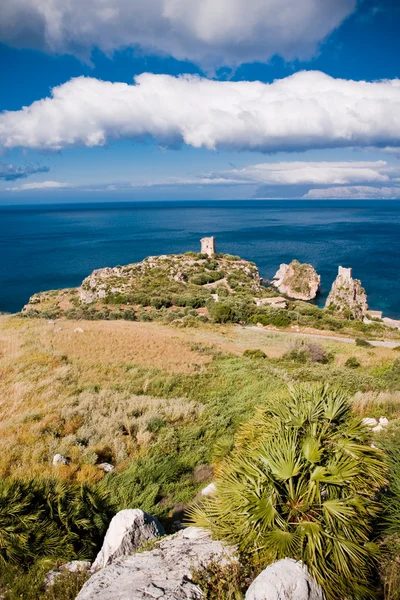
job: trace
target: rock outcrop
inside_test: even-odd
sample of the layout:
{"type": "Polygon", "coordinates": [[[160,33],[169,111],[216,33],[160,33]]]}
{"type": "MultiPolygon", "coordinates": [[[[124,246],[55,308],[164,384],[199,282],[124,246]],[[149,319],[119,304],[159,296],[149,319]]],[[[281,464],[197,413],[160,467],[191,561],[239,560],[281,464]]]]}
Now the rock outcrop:
{"type": "Polygon", "coordinates": [[[289,264],[281,264],[279,269],[273,279],[272,284],[278,289],[280,293],[284,294],[290,298],[298,300],[311,300],[315,298],[318,292],[320,284],[320,277],[312,265],[308,264],[301,264],[298,260],[294,260],[289,264]]]}
{"type": "Polygon", "coordinates": [[[191,283],[200,286],[210,283],[233,280],[240,287],[247,287],[255,293],[261,290],[261,280],[259,272],[255,264],[239,258],[231,258],[227,255],[217,256],[211,264],[209,259],[199,258],[188,255],[162,255],[149,257],[138,263],[110,268],[108,267],[96,270],[83,281],[81,286],[78,290],[78,295],[81,302],[87,304],[122,294],[126,295],[137,293],[156,274],[161,290],[163,282],[176,282],[186,286],[191,283]],[[211,265],[213,269],[207,269],[211,265]]]}
{"type": "Polygon", "coordinates": [[[75,600],[147,600],[151,599],[170,600],[198,600],[203,598],[200,588],[192,581],[191,571],[199,566],[217,560],[224,564],[228,561],[234,559],[234,549],[223,545],[219,542],[212,540],[207,532],[199,528],[190,527],[172,536],[164,538],[158,542],[155,549],[119,559],[94,574],[84,586],[75,600]]]}
{"type": "Polygon", "coordinates": [[[351,315],[354,319],[361,319],[368,313],[367,294],[362,286],[361,281],[352,277],[352,269],[339,266],[337,277],[333,284],[330,292],[326,301],[325,308],[330,308],[338,312],[351,315]]]}
{"type": "Polygon", "coordinates": [[[253,582],[246,593],[245,600],[325,600],[325,594],[319,585],[315,582],[301,562],[297,562],[292,559],[286,558],[275,563],[263,570],[260,574],[253,582]]]}
{"type": "Polygon", "coordinates": [[[133,553],[142,545],[146,542],[154,539],[165,534],[164,529],[157,519],[146,513],[140,509],[128,509],[118,512],[111,521],[105,536],[102,547],[93,564],[91,570],[94,571],[105,567],[119,557],[128,555],[133,553]]]}

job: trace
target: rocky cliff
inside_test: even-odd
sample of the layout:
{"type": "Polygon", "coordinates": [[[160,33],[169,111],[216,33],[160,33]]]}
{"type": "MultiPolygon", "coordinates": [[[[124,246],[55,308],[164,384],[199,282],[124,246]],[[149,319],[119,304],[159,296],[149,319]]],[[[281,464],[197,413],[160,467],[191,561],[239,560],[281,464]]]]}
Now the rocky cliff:
{"type": "Polygon", "coordinates": [[[337,277],[333,284],[327,299],[325,306],[337,312],[346,313],[356,319],[361,319],[367,314],[368,308],[366,292],[362,286],[361,281],[352,277],[352,269],[339,266],[337,277]]]}
{"type": "Polygon", "coordinates": [[[312,265],[308,264],[301,264],[298,260],[294,260],[289,264],[281,264],[279,269],[273,279],[272,283],[279,291],[289,297],[298,300],[310,300],[315,298],[318,292],[320,284],[320,277],[312,265]]]}

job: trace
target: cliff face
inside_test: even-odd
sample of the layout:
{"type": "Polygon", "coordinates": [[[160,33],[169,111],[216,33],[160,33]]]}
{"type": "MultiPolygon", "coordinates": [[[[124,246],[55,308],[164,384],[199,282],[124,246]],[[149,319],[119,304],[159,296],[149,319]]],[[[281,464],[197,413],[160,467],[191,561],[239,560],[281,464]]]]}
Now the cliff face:
{"type": "Polygon", "coordinates": [[[320,284],[320,277],[312,265],[308,264],[301,264],[298,260],[294,260],[289,264],[281,264],[279,269],[273,279],[273,285],[282,293],[291,298],[298,300],[310,300],[315,298],[318,292],[320,284]]]}
{"type": "Polygon", "coordinates": [[[325,307],[344,313],[348,312],[356,319],[360,319],[364,317],[368,311],[367,296],[365,291],[362,286],[361,281],[352,277],[352,270],[348,268],[339,267],[338,275],[332,286],[331,290],[328,296],[325,307]]]}

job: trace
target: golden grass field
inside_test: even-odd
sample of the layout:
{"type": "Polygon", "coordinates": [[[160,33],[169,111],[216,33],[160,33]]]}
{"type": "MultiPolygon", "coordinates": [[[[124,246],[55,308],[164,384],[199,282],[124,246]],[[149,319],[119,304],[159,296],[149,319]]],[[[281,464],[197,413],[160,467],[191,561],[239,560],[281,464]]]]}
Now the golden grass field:
{"type": "MultiPolygon", "coordinates": [[[[172,424],[180,422],[188,423],[201,415],[203,404],[185,398],[152,398],[147,394],[150,383],[155,378],[187,376],[210,372],[213,356],[219,353],[241,356],[246,349],[260,348],[272,359],[278,359],[289,349],[297,335],[231,325],[221,326],[206,324],[198,328],[179,328],[152,322],[108,321],[82,321],[30,319],[8,316],[0,316],[0,476],[8,475],[23,476],[55,473],[51,461],[55,452],[68,453],[71,457],[71,465],[58,470],[60,475],[85,480],[96,480],[103,476],[95,463],[110,458],[121,467],[151,444],[154,437],[150,426],[154,419],[161,418],[172,424]],[[84,331],[75,332],[78,327],[84,331]]],[[[343,365],[348,357],[356,356],[365,368],[379,370],[380,366],[396,358],[396,352],[388,348],[365,348],[332,340],[320,339],[320,345],[334,352],[334,365],[343,365]]],[[[360,406],[365,400],[359,398],[360,406]]]]}

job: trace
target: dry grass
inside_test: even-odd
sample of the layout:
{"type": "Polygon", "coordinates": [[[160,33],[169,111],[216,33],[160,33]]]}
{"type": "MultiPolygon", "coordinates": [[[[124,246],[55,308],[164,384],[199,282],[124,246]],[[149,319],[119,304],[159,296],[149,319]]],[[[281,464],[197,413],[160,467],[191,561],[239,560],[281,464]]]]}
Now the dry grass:
{"type": "MultiPolygon", "coordinates": [[[[71,465],[59,469],[59,476],[93,481],[103,475],[95,463],[110,462],[122,468],[128,459],[139,455],[157,441],[158,431],[198,421],[203,405],[183,398],[157,399],[148,396],[153,382],[168,377],[177,378],[208,371],[213,353],[221,352],[241,356],[246,349],[262,349],[269,358],[278,359],[286,353],[296,336],[230,325],[180,329],[154,322],[104,321],[50,321],[0,316],[0,475],[15,475],[22,476],[55,472],[50,461],[57,452],[71,457],[71,465]],[[73,332],[77,328],[83,329],[83,333],[73,332]]],[[[357,356],[363,368],[377,370],[395,358],[393,350],[383,348],[364,348],[331,340],[321,339],[320,344],[327,350],[333,352],[335,365],[343,365],[349,356],[357,356]]],[[[399,404],[398,398],[368,397],[356,397],[356,409],[367,413],[399,404]]]]}

